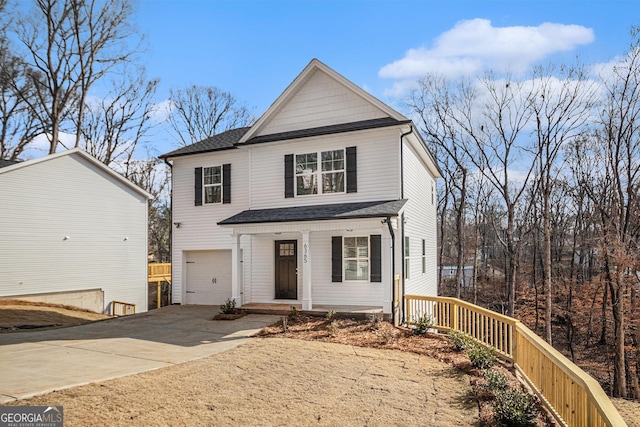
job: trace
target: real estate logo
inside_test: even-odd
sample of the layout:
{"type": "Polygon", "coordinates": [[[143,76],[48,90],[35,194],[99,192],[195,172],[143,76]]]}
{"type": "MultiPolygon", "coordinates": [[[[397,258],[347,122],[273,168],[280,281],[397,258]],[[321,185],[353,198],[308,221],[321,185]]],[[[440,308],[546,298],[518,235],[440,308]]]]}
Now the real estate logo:
{"type": "Polygon", "coordinates": [[[63,427],[63,406],[57,406],[53,407],[47,406],[6,406],[0,408],[0,427],[63,427]]]}

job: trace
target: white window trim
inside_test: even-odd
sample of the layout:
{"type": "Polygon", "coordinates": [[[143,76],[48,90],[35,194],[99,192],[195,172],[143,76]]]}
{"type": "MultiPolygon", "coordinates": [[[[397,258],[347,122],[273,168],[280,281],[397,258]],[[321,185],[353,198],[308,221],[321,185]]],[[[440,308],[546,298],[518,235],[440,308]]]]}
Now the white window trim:
{"type": "Polygon", "coordinates": [[[203,205],[215,205],[223,203],[223,165],[217,165],[215,166],[211,166],[203,167],[202,178],[202,193],[203,191],[202,199],[203,205]],[[206,169],[219,168],[220,170],[220,184],[205,184],[206,169]],[[206,189],[212,187],[220,187],[220,201],[216,202],[207,202],[206,193],[206,189]]]}
{"type": "Polygon", "coordinates": [[[404,271],[405,279],[410,279],[410,271],[411,267],[410,258],[411,260],[410,253],[410,241],[409,236],[405,236],[404,240],[405,239],[403,247],[404,263],[403,267],[404,271]]]}
{"type": "Polygon", "coordinates": [[[426,239],[422,239],[422,260],[421,258],[422,264],[422,273],[423,275],[426,274],[426,239]]]}
{"type": "Polygon", "coordinates": [[[346,148],[337,148],[335,149],[331,149],[314,152],[303,152],[294,154],[294,191],[295,197],[310,197],[323,195],[346,194],[346,178],[347,174],[346,161],[346,148]],[[340,170],[322,171],[322,153],[330,152],[333,151],[343,151],[343,169],[340,170]],[[323,183],[322,179],[324,174],[331,173],[340,173],[341,171],[343,175],[343,191],[339,192],[329,192],[325,193],[323,190],[323,183]],[[297,165],[297,157],[304,155],[313,154],[316,153],[316,171],[309,173],[298,173],[296,165],[297,165]],[[310,176],[315,177],[317,189],[317,193],[307,194],[298,194],[298,177],[302,176],[310,176]]]}
{"type": "Polygon", "coordinates": [[[343,281],[350,283],[364,283],[371,282],[371,240],[369,235],[360,235],[356,236],[342,236],[342,252],[343,274],[343,281]],[[347,258],[345,255],[345,238],[367,238],[367,261],[368,265],[367,278],[365,279],[347,279],[346,260],[364,260],[364,258],[357,257],[353,258],[347,258]]]}

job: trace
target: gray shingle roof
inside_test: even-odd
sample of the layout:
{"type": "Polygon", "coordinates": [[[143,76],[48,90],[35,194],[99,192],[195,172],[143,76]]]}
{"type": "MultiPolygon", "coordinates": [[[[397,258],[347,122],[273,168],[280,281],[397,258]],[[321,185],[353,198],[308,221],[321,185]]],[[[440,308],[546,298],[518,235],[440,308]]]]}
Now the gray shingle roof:
{"type": "MultiPolygon", "coordinates": [[[[242,144],[254,144],[307,137],[378,128],[410,123],[410,121],[399,121],[389,117],[341,124],[340,124],[297,130],[266,135],[260,135],[252,138],[242,144]]],[[[235,148],[238,146],[238,142],[250,128],[244,127],[226,131],[204,140],[173,151],[160,156],[160,158],[167,158],[180,156],[235,148]]]]}
{"type": "Polygon", "coordinates": [[[12,160],[0,159],[0,168],[10,166],[20,162],[18,161],[12,160]]]}
{"type": "Polygon", "coordinates": [[[390,117],[384,118],[374,119],[319,127],[313,128],[290,131],[273,134],[256,136],[248,140],[243,144],[251,144],[307,137],[332,134],[337,133],[377,128],[397,125],[411,122],[409,120],[403,121],[399,121],[390,117]]]}
{"type": "Polygon", "coordinates": [[[160,156],[160,158],[166,158],[215,151],[235,148],[236,144],[251,127],[241,127],[243,128],[232,129],[215,135],[206,139],[175,150],[160,156]]]}
{"type": "Polygon", "coordinates": [[[290,222],[318,220],[350,219],[380,217],[396,216],[407,201],[406,199],[396,200],[363,202],[351,203],[318,205],[281,208],[249,210],[241,212],[218,223],[220,225],[229,225],[259,223],[290,222]]]}

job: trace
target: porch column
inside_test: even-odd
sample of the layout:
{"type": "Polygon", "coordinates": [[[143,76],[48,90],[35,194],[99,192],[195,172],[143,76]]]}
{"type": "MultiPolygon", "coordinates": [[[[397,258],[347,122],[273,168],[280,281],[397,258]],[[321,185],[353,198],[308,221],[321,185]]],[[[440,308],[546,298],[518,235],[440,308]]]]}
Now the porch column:
{"type": "Polygon", "coordinates": [[[240,256],[240,239],[241,235],[233,233],[231,237],[232,239],[231,245],[232,251],[231,255],[232,257],[231,268],[232,272],[231,279],[231,299],[236,302],[236,307],[240,307],[242,305],[241,292],[240,273],[242,266],[240,256]]]}
{"type": "Polygon", "coordinates": [[[312,299],[311,295],[312,291],[311,276],[311,264],[312,259],[310,251],[310,231],[302,231],[302,268],[303,278],[302,301],[302,310],[312,310],[312,299]]]}

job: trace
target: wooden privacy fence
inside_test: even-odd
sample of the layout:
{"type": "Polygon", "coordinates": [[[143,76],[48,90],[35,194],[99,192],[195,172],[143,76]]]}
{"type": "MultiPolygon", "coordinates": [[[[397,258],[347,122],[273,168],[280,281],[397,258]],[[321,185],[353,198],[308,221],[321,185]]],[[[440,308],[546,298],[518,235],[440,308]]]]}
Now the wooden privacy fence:
{"type": "Polygon", "coordinates": [[[515,368],[560,423],[566,426],[606,426],[615,427],[627,425],[600,386],[598,382],[587,374],[520,322],[514,319],[454,298],[405,295],[407,325],[424,316],[428,316],[434,323],[434,328],[445,331],[454,330],[466,333],[482,344],[491,348],[502,357],[512,362],[515,368]]]}

